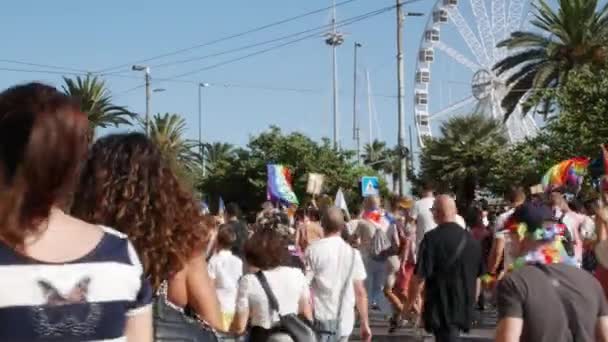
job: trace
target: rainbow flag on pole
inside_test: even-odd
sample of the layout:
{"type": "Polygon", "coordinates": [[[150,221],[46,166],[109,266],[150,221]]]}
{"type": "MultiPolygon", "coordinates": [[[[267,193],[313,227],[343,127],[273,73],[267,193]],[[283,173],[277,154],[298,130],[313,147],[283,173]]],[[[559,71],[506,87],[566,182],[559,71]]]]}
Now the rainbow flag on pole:
{"type": "Polygon", "coordinates": [[[267,187],[268,200],[292,204],[299,204],[297,197],[292,188],[292,179],[290,170],[282,165],[270,164],[267,167],[268,178],[267,187]]]}
{"type": "Polygon", "coordinates": [[[590,162],[589,158],[581,157],[577,157],[560,162],[550,168],[544,176],[542,180],[542,184],[546,192],[559,188],[564,188],[578,192],[582,184],[584,177],[587,173],[587,169],[590,162]]]}

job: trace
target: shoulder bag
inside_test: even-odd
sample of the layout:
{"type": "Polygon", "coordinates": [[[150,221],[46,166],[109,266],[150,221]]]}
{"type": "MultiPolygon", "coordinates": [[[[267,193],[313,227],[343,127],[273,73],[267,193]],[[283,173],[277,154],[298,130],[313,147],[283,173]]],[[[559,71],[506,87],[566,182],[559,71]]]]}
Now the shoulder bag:
{"type": "Polygon", "coordinates": [[[314,325],[320,340],[327,342],[338,342],[340,338],[342,311],[344,299],[349,285],[352,281],[351,279],[353,274],[356,254],[354,249],[351,248],[351,262],[348,274],[340,292],[339,302],[337,310],[337,316],[335,320],[319,320],[315,319],[314,325]]]}
{"type": "Polygon", "coordinates": [[[197,317],[193,317],[186,315],[183,309],[176,306],[167,300],[167,284],[165,281],[161,286],[156,295],[153,302],[154,342],[217,342],[218,339],[216,334],[210,326],[197,317]]]}
{"type": "Polygon", "coordinates": [[[271,328],[270,337],[275,334],[286,334],[290,336],[294,342],[317,342],[317,337],[310,323],[296,314],[281,315],[279,304],[265,276],[262,271],[258,271],[255,275],[260,283],[268,299],[270,307],[270,314],[276,312],[279,314],[280,320],[279,326],[272,329],[271,328]]]}

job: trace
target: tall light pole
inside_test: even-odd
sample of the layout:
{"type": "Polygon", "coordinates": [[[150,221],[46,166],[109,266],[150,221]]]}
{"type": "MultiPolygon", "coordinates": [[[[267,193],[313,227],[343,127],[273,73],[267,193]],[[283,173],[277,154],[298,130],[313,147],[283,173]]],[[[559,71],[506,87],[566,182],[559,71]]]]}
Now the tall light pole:
{"type": "Polygon", "coordinates": [[[202,89],[211,86],[207,83],[199,83],[197,89],[198,87],[198,138],[199,152],[201,157],[203,177],[206,175],[206,163],[203,146],[202,139],[202,89]]]}
{"type": "MultiPolygon", "coordinates": [[[[404,73],[403,50],[403,31],[405,18],[403,10],[402,0],[396,0],[397,18],[397,59],[398,99],[398,141],[399,165],[399,192],[400,196],[405,196],[407,192],[406,186],[407,180],[407,149],[405,146],[405,129],[404,124],[405,120],[404,103],[404,73]]],[[[408,12],[405,16],[423,16],[423,13],[414,13],[408,12]]]]}
{"type": "Polygon", "coordinates": [[[337,31],[336,18],[336,13],[335,0],[333,0],[332,18],[331,22],[332,26],[332,31],[327,36],[325,43],[332,47],[332,53],[333,93],[333,141],[334,147],[337,151],[339,147],[339,119],[338,96],[338,82],[337,51],[337,47],[344,43],[344,35],[337,31]]]}
{"type": "Polygon", "coordinates": [[[132,68],[133,71],[145,71],[145,82],[146,102],[145,125],[145,133],[148,137],[150,133],[149,131],[150,121],[150,103],[151,99],[150,78],[150,68],[146,66],[140,65],[133,65],[132,68]]]}
{"type": "Polygon", "coordinates": [[[356,142],[356,146],[357,160],[358,164],[361,164],[360,137],[360,130],[358,121],[357,110],[357,80],[358,58],[357,60],[358,52],[358,48],[360,48],[364,45],[358,42],[354,42],[354,72],[353,77],[354,79],[353,86],[353,138],[356,142]]]}

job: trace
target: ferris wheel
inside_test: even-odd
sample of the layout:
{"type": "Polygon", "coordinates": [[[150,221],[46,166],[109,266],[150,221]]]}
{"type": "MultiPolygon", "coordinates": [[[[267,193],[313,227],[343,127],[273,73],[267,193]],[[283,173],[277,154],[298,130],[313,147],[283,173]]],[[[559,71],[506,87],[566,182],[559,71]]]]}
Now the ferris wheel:
{"type": "MultiPolygon", "coordinates": [[[[505,48],[496,48],[497,44],[510,36],[511,32],[521,30],[523,25],[529,21],[530,0],[438,0],[435,5],[429,18],[419,46],[415,79],[414,112],[419,144],[423,146],[425,137],[433,137],[441,123],[450,116],[468,114],[474,111],[502,120],[504,112],[501,106],[502,100],[509,90],[506,82],[510,74],[496,75],[493,70],[493,65],[508,55],[505,48]],[[460,69],[451,75],[462,81],[457,90],[460,94],[455,102],[450,98],[444,106],[443,96],[439,100],[438,87],[454,80],[446,80],[446,69],[460,69]],[[439,65],[443,65],[443,69],[437,70],[439,65]]],[[[511,143],[517,142],[536,134],[538,127],[532,116],[522,116],[520,105],[505,123],[506,132],[511,143]]]]}

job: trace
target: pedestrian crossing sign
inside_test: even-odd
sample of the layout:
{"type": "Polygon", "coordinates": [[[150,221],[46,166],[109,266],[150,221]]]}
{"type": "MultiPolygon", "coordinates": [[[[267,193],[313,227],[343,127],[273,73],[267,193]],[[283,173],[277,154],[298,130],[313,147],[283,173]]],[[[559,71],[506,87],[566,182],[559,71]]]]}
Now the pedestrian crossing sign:
{"type": "Polygon", "coordinates": [[[362,197],[376,196],[379,195],[379,182],[378,177],[369,177],[365,176],[367,177],[362,177],[361,182],[362,197]]]}

